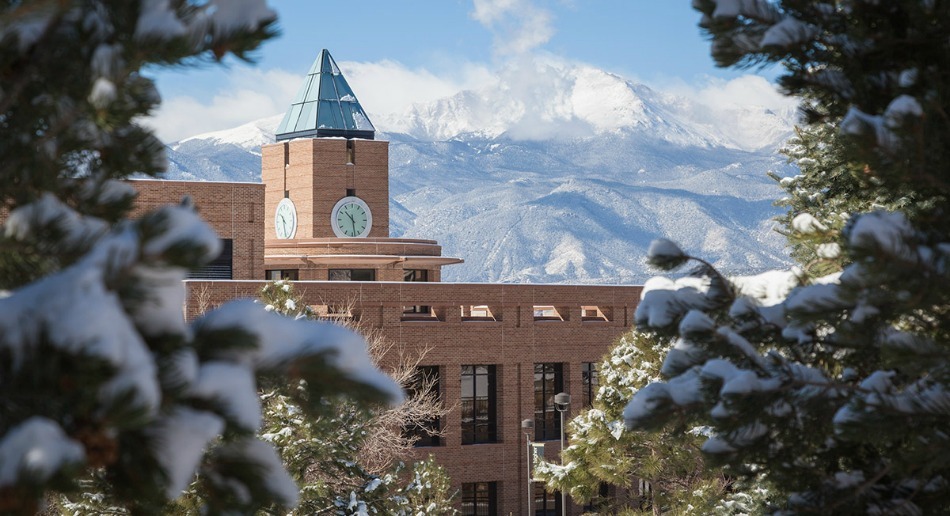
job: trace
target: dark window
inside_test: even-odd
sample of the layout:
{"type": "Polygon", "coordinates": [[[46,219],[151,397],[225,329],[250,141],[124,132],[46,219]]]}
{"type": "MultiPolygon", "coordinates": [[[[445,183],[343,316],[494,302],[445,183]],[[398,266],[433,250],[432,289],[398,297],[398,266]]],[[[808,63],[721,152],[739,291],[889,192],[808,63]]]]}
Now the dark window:
{"type": "Polygon", "coordinates": [[[297,281],[299,278],[299,271],[296,269],[285,269],[281,270],[266,270],[266,279],[270,281],[285,280],[297,281]]]}
{"type": "Polygon", "coordinates": [[[496,442],[496,367],[492,365],[463,365],[461,375],[461,410],[462,444],[489,443],[496,442]]]}
{"type": "Polygon", "coordinates": [[[591,407],[596,396],[599,385],[599,374],[597,368],[597,363],[589,362],[582,363],[582,380],[584,392],[584,402],[587,407],[591,407]]]}
{"type": "Polygon", "coordinates": [[[328,274],[328,279],[331,281],[376,281],[376,271],[373,269],[329,269],[328,274]]]}
{"type": "MultiPolygon", "coordinates": [[[[422,269],[404,269],[404,281],[409,282],[428,282],[428,270],[422,269]]],[[[404,308],[404,313],[426,314],[430,314],[431,310],[429,306],[408,306],[404,308]]]]}
{"type": "Polygon", "coordinates": [[[495,516],[497,513],[497,482],[479,482],[475,483],[462,483],[462,516],[495,516]]]}
{"type": "Polygon", "coordinates": [[[541,363],[535,364],[534,381],[535,409],[535,440],[553,440],[560,439],[560,415],[555,408],[554,399],[555,394],[563,392],[563,363],[541,363]]]}
{"type": "Polygon", "coordinates": [[[347,164],[355,164],[355,148],[354,143],[351,139],[347,139],[346,144],[347,164]]]}
{"type": "Polygon", "coordinates": [[[605,507],[610,495],[610,488],[608,484],[601,482],[599,486],[597,495],[591,499],[588,503],[583,506],[583,510],[589,512],[599,512],[605,507]]]}
{"type": "Polygon", "coordinates": [[[233,244],[232,239],[221,239],[222,249],[218,257],[211,262],[202,267],[188,272],[187,277],[190,279],[232,279],[232,270],[233,244]]]}
{"type": "Polygon", "coordinates": [[[428,282],[428,270],[424,269],[404,269],[404,281],[411,282],[428,282]]]}
{"type": "MultiPolygon", "coordinates": [[[[407,389],[407,397],[411,397],[427,387],[438,399],[438,403],[441,404],[441,391],[439,366],[420,366],[416,368],[416,373],[407,389]]],[[[419,447],[442,446],[441,438],[437,435],[441,428],[441,420],[438,416],[405,429],[407,436],[416,438],[415,446],[419,447]]]]}
{"type": "Polygon", "coordinates": [[[534,483],[534,497],[533,508],[535,516],[559,516],[561,513],[561,497],[559,491],[545,491],[543,483],[534,483]]]}
{"type": "Polygon", "coordinates": [[[347,188],[346,191],[346,195],[347,197],[351,197],[356,196],[356,190],[352,188],[347,188]]]}

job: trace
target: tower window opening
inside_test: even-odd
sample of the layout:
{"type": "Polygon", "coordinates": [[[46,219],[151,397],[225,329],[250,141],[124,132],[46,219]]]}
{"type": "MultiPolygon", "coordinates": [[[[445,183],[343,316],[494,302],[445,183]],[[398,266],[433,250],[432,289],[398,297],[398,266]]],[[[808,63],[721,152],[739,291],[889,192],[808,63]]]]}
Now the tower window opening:
{"type": "Polygon", "coordinates": [[[347,188],[346,191],[346,195],[347,197],[351,197],[356,196],[356,189],[352,188],[347,188]]]}
{"type": "Polygon", "coordinates": [[[346,150],[347,164],[355,164],[355,148],[354,143],[352,139],[346,139],[346,150]]]}

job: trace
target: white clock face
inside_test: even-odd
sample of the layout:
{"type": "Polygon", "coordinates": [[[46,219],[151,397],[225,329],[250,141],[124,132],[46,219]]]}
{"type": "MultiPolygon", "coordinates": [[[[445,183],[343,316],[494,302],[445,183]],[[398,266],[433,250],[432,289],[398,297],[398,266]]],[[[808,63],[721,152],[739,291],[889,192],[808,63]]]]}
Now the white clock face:
{"type": "Polygon", "coordinates": [[[292,201],[288,198],[283,198],[277,206],[275,213],[275,231],[278,239],[288,239],[293,238],[296,232],[297,224],[297,215],[295,207],[292,201]]]}
{"type": "Polygon", "coordinates": [[[372,223],[372,215],[368,206],[363,200],[353,196],[349,196],[338,201],[331,212],[331,226],[336,236],[342,238],[353,238],[364,237],[368,235],[371,229],[372,223]]]}

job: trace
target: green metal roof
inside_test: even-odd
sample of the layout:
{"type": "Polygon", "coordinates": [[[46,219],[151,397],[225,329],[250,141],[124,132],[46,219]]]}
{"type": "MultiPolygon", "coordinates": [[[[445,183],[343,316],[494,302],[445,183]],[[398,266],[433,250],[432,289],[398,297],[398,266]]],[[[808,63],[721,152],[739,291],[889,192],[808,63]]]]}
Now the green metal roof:
{"type": "Polygon", "coordinates": [[[275,132],[277,141],[303,137],[336,137],[374,139],[375,129],[328,51],[323,49],[312,66],[285,116],[275,132]]]}

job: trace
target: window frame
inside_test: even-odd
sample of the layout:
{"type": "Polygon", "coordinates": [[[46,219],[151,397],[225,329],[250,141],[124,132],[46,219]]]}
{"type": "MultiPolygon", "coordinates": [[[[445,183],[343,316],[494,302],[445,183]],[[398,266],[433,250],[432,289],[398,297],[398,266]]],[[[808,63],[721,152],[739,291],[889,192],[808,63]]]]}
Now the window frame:
{"type": "Polygon", "coordinates": [[[582,362],[582,378],[584,402],[586,407],[592,407],[599,387],[600,373],[598,368],[599,362],[582,362]]]}
{"type": "Polygon", "coordinates": [[[234,242],[232,238],[220,238],[221,246],[221,251],[218,256],[206,264],[198,268],[187,271],[186,276],[187,279],[203,280],[229,280],[233,279],[234,271],[234,242]]]}
{"type": "Polygon", "coordinates": [[[489,482],[474,482],[462,484],[461,503],[461,516],[497,516],[497,500],[498,482],[491,481],[489,482]],[[479,505],[480,501],[483,505],[479,505]]]}
{"type": "MultiPolygon", "coordinates": [[[[440,435],[433,435],[428,429],[438,433],[442,428],[442,418],[437,416],[429,420],[403,429],[403,433],[410,437],[419,437],[413,444],[416,447],[437,447],[445,445],[440,435]]],[[[435,391],[437,404],[442,405],[442,384],[441,367],[433,365],[424,366],[419,364],[410,383],[407,387],[407,397],[411,396],[421,387],[421,383],[427,380],[434,380],[433,387],[435,391]]]]}
{"type": "Polygon", "coordinates": [[[548,491],[544,483],[539,482],[533,484],[533,495],[532,510],[533,516],[557,516],[561,515],[562,499],[560,491],[548,491]]]}
{"type": "Polygon", "coordinates": [[[463,445],[494,443],[498,442],[497,399],[497,365],[477,364],[477,365],[461,365],[460,388],[461,441],[463,445]],[[485,392],[484,400],[479,395],[479,381],[484,378],[485,392]],[[468,389],[472,392],[467,392],[466,377],[471,377],[468,389]],[[479,409],[480,402],[484,403],[484,410],[479,409]]]}
{"type": "Polygon", "coordinates": [[[556,409],[554,402],[554,395],[564,391],[564,363],[534,363],[534,403],[535,441],[560,440],[560,414],[556,409]]]}
{"type": "Polygon", "coordinates": [[[328,269],[328,281],[358,281],[371,282],[376,281],[377,273],[376,269],[349,268],[345,269],[342,268],[338,269],[328,269]],[[354,274],[355,272],[364,273],[369,272],[370,279],[353,279],[354,274]],[[347,273],[342,275],[347,277],[333,279],[334,273],[347,273]]]}

